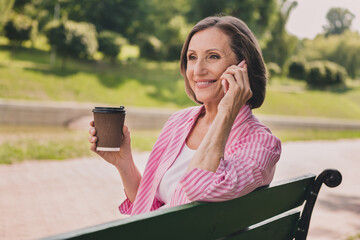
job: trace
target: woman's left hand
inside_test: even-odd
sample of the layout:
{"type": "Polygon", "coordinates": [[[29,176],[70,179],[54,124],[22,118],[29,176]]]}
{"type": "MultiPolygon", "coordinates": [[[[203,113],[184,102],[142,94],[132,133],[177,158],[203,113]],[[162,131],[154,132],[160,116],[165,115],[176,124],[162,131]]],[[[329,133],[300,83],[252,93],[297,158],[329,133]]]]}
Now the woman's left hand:
{"type": "Polygon", "coordinates": [[[250,85],[247,70],[247,65],[244,59],[237,65],[233,65],[227,68],[224,73],[220,76],[220,80],[223,86],[225,92],[223,97],[218,106],[218,112],[229,113],[233,116],[236,117],[241,108],[242,108],[253,95],[250,85]]]}

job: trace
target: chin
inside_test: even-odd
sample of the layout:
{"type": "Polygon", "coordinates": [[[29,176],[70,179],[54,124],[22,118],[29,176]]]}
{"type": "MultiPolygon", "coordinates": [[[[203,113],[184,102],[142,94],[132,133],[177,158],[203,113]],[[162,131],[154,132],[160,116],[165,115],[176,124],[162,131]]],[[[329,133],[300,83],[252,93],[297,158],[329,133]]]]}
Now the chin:
{"type": "Polygon", "coordinates": [[[198,95],[196,95],[196,99],[204,104],[208,103],[215,102],[219,103],[221,99],[222,98],[218,98],[220,97],[216,95],[212,96],[204,96],[200,94],[198,95]]]}

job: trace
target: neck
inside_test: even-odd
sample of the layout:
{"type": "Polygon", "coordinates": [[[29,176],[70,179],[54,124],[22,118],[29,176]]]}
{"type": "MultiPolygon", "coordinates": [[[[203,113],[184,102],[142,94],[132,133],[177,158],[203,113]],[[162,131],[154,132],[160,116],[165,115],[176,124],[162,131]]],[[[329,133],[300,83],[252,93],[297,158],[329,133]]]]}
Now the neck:
{"type": "Polygon", "coordinates": [[[203,119],[206,123],[211,124],[215,118],[217,114],[218,110],[218,105],[216,104],[204,104],[205,112],[203,118],[203,119]]]}

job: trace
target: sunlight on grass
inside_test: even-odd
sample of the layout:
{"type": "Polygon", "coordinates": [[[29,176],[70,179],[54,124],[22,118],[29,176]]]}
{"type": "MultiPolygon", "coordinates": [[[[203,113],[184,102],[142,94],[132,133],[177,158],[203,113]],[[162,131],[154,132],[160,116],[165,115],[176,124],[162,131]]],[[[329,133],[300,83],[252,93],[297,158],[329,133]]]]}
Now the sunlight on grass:
{"type": "MultiPolygon", "coordinates": [[[[23,126],[0,126],[0,164],[9,164],[26,160],[59,160],[83,157],[95,156],[96,155],[89,150],[90,145],[87,140],[88,136],[87,131],[70,130],[66,128],[60,127],[23,126]]],[[[132,150],[139,152],[151,150],[161,130],[132,130],[131,133],[132,150]]]]}
{"type": "MultiPolygon", "coordinates": [[[[92,61],[68,59],[66,69],[61,69],[61,59],[57,58],[55,65],[50,65],[50,53],[40,49],[22,48],[10,58],[10,47],[6,45],[0,45],[0,98],[19,99],[65,101],[92,102],[130,106],[166,108],[177,109],[195,105],[188,98],[184,90],[184,82],[179,70],[179,62],[163,62],[147,61],[140,59],[133,62],[114,65],[92,61]]],[[[360,119],[360,85],[355,80],[348,89],[323,91],[307,89],[303,81],[281,77],[274,77],[270,81],[265,102],[262,107],[254,112],[262,114],[304,116],[339,118],[360,119]]],[[[122,58],[128,56],[136,56],[138,52],[138,47],[130,45],[124,45],[122,58]]],[[[38,42],[44,41],[40,37],[38,42]]],[[[0,37],[0,42],[5,40],[0,37]]]]}
{"type": "Polygon", "coordinates": [[[360,234],[356,234],[358,235],[351,236],[345,239],[348,240],[360,240],[360,234]]]}
{"type": "Polygon", "coordinates": [[[140,54],[139,46],[126,44],[121,47],[121,50],[118,57],[119,57],[120,60],[126,60],[130,58],[135,58],[133,59],[139,58],[140,54]]]}
{"type": "MultiPolygon", "coordinates": [[[[0,164],[9,164],[26,160],[58,160],[82,157],[95,156],[89,149],[90,145],[87,140],[88,135],[87,131],[77,131],[59,127],[39,127],[7,126],[0,126],[0,164]]],[[[332,140],[345,139],[360,138],[360,131],[349,131],[305,129],[273,129],[273,133],[283,142],[292,141],[325,140],[332,140]]],[[[151,151],[161,130],[131,130],[131,141],[133,152],[151,151]]]]}
{"type": "Polygon", "coordinates": [[[12,142],[5,142],[0,145],[0,163],[10,164],[11,163],[34,159],[39,160],[60,160],[73,158],[86,156],[90,156],[90,151],[88,145],[84,141],[80,140],[67,139],[59,141],[60,140],[38,140],[34,141],[33,139],[23,139],[12,142]]]}
{"type": "Polygon", "coordinates": [[[332,130],[312,129],[272,129],[273,134],[277,136],[282,142],[295,141],[299,141],[322,140],[330,140],[349,139],[353,139],[360,138],[360,131],[350,130],[332,130]]]}

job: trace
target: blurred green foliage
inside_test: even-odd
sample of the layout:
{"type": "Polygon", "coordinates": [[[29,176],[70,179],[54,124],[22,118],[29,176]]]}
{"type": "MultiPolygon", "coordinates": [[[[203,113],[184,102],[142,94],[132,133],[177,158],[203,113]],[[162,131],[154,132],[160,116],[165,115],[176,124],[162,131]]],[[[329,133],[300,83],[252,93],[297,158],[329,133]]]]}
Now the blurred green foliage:
{"type": "Polygon", "coordinates": [[[43,34],[44,28],[49,21],[62,19],[65,23],[67,19],[74,22],[85,22],[93,24],[98,33],[106,30],[118,33],[128,40],[132,44],[140,45],[141,56],[154,59],[171,60],[178,59],[182,44],[186,36],[193,24],[201,19],[210,15],[221,14],[228,14],[236,16],[245,21],[259,38],[269,32],[269,26],[275,21],[277,9],[277,0],[264,0],[258,1],[244,0],[214,1],[210,2],[201,0],[175,0],[171,1],[157,0],[105,0],[101,1],[89,0],[64,0],[60,1],[42,0],[19,0],[15,2],[14,11],[26,15],[38,24],[39,34],[43,34]]]}
{"type": "MultiPolygon", "coordinates": [[[[10,0],[1,0],[0,11],[4,12],[2,19],[8,18],[8,14],[13,5],[13,12],[24,20],[18,21],[22,27],[31,20],[31,32],[32,46],[36,45],[37,39],[47,34],[49,42],[54,50],[66,60],[66,56],[96,60],[102,59],[103,56],[115,62],[122,44],[126,43],[137,46],[139,50],[138,57],[159,61],[171,61],[178,60],[183,42],[193,25],[202,18],[213,15],[232,15],[244,20],[257,37],[262,48],[264,58],[273,77],[294,73],[295,63],[291,59],[295,56],[303,59],[305,63],[316,61],[329,61],[343,66],[350,77],[354,79],[360,76],[360,33],[349,31],[354,15],[348,9],[334,8],[329,10],[327,17],[328,24],[324,28],[324,32],[320,34],[314,39],[300,40],[286,31],[285,27],[291,13],[297,6],[297,0],[261,0],[257,1],[247,0],[175,0],[171,1],[159,0],[105,0],[101,1],[89,0],[63,0],[59,1],[45,0],[18,0],[14,3],[10,0]]],[[[290,77],[301,78],[305,81],[305,75],[301,73],[290,77]]],[[[16,35],[13,31],[7,38],[15,39],[16,35]]],[[[128,61],[134,61],[134,57],[129,57],[128,61]]]]}
{"type": "Polygon", "coordinates": [[[297,54],[304,57],[307,61],[322,60],[326,60],[334,62],[344,67],[351,78],[357,78],[360,74],[360,34],[357,32],[353,32],[347,31],[340,35],[332,35],[327,37],[324,35],[319,35],[312,40],[306,39],[302,42],[302,46],[297,54]]]}
{"type": "Polygon", "coordinates": [[[307,70],[307,68],[305,60],[298,57],[294,57],[290,59],[287,66],[288,70],[288,76],[295,79],[301,79],[299,80],[305,79],[307,70]]]}
{"type": "Polygon", "coordinates": [[[52,21],[46,28],[46,34],[48,38],[49,42],[53,49],[55,49],[58,54],[63,57],[63,65],[64,67],[65,61],[68,57],[83,58],[91,57],[96,51],[98,47],[95,28],[92,24],[84,22],[62,21],[52,21]]]}
{"type": "Polygon", "coordinates": [[[31,39],[31,33],[33,29],[33,22],[31,18],[25,15],[13,13],[6,23],[5,24],[4,29],[6,37],[8,38],[13,45],[19,46],[24,41],[31,39]]]}
{"type": "Polygon", "coordinates": [[[270,78],[274,77],[279,76],[282,74],[282,71],[278,64],[273,62],[270,62],[266,65],[267,69],[267,70],[270,76],[270,78]]]}
{"type": "Polygon", "coordinates": [[[110,58],[112,62],[115,62],[118,55],[120,52],[122,44],[126,44],[126,39],[125,39],[119,34],[115,32],[105,30],[101,32],[100,32],[97,37],[99,48],[97,49],[106,55],[104,56],[106,56],[110,58]]]}
{"type": "Polygon", "coordinates": [[[282,0],[276,15],[277,19],[271,30],[271,37],[269,41],[263,51],[265,61],[270,62],[274,62],[278,64],[282,68],[288,58],[292,55],[297,43],[298,39],[294,36],[288,34],[285,28],[287,22],[292,10],[297,6],[297,2],[295,1],[282,0]]]}
{"type": "Polygon", "coordinates": [[[0,0],[0,31],[1,31],[4,24],[7,20],[8,15],[11,11],[15,2],[15,0],[0,0]]]}
{"type": "Polygon", "coordinates": [[[347,9],[341,8],[331,8],[328,12],[326,16],[327,20],[328,21],[326,26],[324,26],[325,35],[327,36],[332,35],[337,35],[341,34],[345,31],[350,29],[352,22],[355,17],[356,16],[347,9]]]}
{"type": "Polygon", "coordinates": [[[335,63],[327,61],[313,61],[315,62],[310,62],[306,74],[305,79],[309,86],[314,87],[324,88],[333,85],[344,86],[346,79],[347,75],[345,69],[339,65],[335,63]]]}

